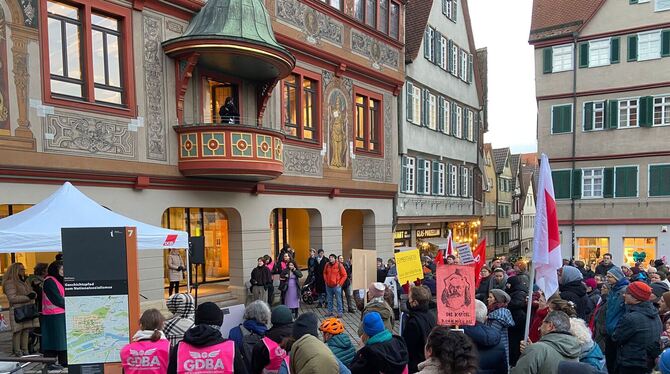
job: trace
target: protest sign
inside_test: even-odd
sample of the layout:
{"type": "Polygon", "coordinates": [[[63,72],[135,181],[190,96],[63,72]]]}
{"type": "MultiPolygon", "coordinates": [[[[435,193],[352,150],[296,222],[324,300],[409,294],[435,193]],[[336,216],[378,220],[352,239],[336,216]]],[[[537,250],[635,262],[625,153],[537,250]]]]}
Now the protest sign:
{"type": "Polygon", "coordinates": [[[395,253],[395,257],[399,283],[403,286],[407,282],[413,282],[417,279],[423,279],[424,277],[422,265],[420,258],[419,249],[412,250],[403,252],[395,253]]]}
{"type": "Polygon", "coordinates": [[[220,330],[223,337],[227,339],[232,328],[236,327],[244,322],[243,316],[245,309],[245,304],[239,304],[224,308],[221,308],[224,316],[223,324],[221,325],[220,330]]]}
{"type": "Polygon", "coordinates": [[[398,301],[397,284],[395,280],[395,277],[386,277],[384,284],[385,284],[387,288],[391,289],[393,293],[394,301],[392,306],[394,309],[399,307],[398,301]]]}
{"type": "Polygon", "coordinates": [[[352,287],[354,290],[361,289],[367,290],[370,284],[377,281],[376,275],[377,267],[377,259],[376,250],[352,249],[352,287]]]}
{"type": "Polygon", "coordinates": [[[438,311],[437,321],[439,325],[475,325],[475,286],[474,267],[470,266],[452,265],[442,265],[437,267],[437,279],[438,311]]]}
{"type": "Polygon", "coordinates": [[[475,259],[472,252],[470,245],[467,243],[461,243],[456,245],[456,251],[457,251],[462,264],[470,264],[475,262],[475,259]]]}

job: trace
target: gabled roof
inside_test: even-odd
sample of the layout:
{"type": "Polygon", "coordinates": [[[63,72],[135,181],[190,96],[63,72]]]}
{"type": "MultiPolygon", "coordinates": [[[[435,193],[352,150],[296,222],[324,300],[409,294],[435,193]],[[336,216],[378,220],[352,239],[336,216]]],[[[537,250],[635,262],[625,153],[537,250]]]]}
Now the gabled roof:
{"type": "Polygon", "coordinates": [[[531,44],[538,41],[568,36],[574,32],[580,31],[583,27],[593,16],[606,0],[534,0],[533,5],[529,41],[531,44]]]}
{"type": "Polygon", "coordinates": [[[512,189],[516,189],[516,182],[518,174],[520,170],[520,154],[512,154],[510,164],[511,162],[512,182],[512,189]]]}
{"type": "Polygon", "coordinates": [[[495,166],[495,170],[497,174],[501,174],[504,169],[506,161],[510,154],[510,148],[501,148],[499,149],[493,149],[492,152],[495,166]]]}

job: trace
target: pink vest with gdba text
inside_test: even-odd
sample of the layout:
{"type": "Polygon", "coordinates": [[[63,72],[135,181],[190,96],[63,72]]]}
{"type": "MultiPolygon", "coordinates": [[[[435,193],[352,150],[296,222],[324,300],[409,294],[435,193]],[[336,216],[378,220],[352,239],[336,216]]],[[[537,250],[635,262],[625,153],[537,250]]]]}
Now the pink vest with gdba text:
{"type": "MultiPolygon", "coordinates": [[[[57,306],[51,302],[45,292],[43,290],[42,305],[42,315],[50,315],[61,314],[66,313],[64,309],[57,306]]],[[[64,288],[62,284],[55,278],[51,276],[47,276],[44,281],[51,279],[57,286],[60,295],[64,298],[64,288]]]]}
{"type": "Polygon", "coordinates": [[[232,374],[234,371],[233,362],[234,364],[235,346],[234,341],[228,340],[229,341],[206,347],[196,347],[188,344],[183,341],[179,343],[177,357],[177,373],[194,373],[207,374],[212,373],[232,374]]]}
{"type": "Polygon", "coordinates": [[[161,339],[155,342],[149,340],[137,341],[124,346],[120,353],[124,373],[129,374],[163,374],[167,372],[170,346],[170,342],[165,339],[161,339]]]}
{"type": "Polygon", "coordinates": [[[282,360],[287,357],[287,352],[278,344],[268,337],[264,337],[262,340],[268,350],[269,354],[270,363],[264,368],[263,373],[271,374],[278,373],[282,360]]]}

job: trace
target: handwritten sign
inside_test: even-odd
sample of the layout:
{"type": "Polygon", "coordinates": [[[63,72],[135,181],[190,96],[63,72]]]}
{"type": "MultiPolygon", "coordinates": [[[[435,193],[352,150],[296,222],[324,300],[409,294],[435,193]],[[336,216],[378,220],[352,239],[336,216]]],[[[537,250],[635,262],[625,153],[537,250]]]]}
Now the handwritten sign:
{"type": "Polygon", "coordinates": [[[437,267],[437,280],[438,310],[437,321],[439,325],[447,326],[454,325],[475,325],[475,286],[474,267],[470,266],[452,265],[441,265],[437,267]]]}
{"type": "Polygon", "coordinates": [[[413,282],[417,279],[423,279],[424,277],[423,270],[418,249],[395,253],[395,257],[398,274],[398,279],[400,284],[403,285],[407,282],[413,282]]]}
{"type": "Polygon", "coordinates": [[[462,264],[471,264],[475,262],[476,261],[473,255],[472,250],[469,244],[467,243],[456,244],[456,251],[457,251],[460,258],[462,264]]]}

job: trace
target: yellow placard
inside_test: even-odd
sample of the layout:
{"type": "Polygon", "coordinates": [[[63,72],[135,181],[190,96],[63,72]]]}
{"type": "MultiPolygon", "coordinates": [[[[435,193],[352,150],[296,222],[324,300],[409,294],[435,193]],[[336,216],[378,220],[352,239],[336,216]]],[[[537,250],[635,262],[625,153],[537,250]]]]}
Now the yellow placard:
{"type": "Polygon", "coordinates": [[[398,275],[399,284],[403,285],[407,282],[413,282],[417,279],[423,279],[424,277],[423,270],[418,249],[395,253],[395,257],[398,275]]]}

